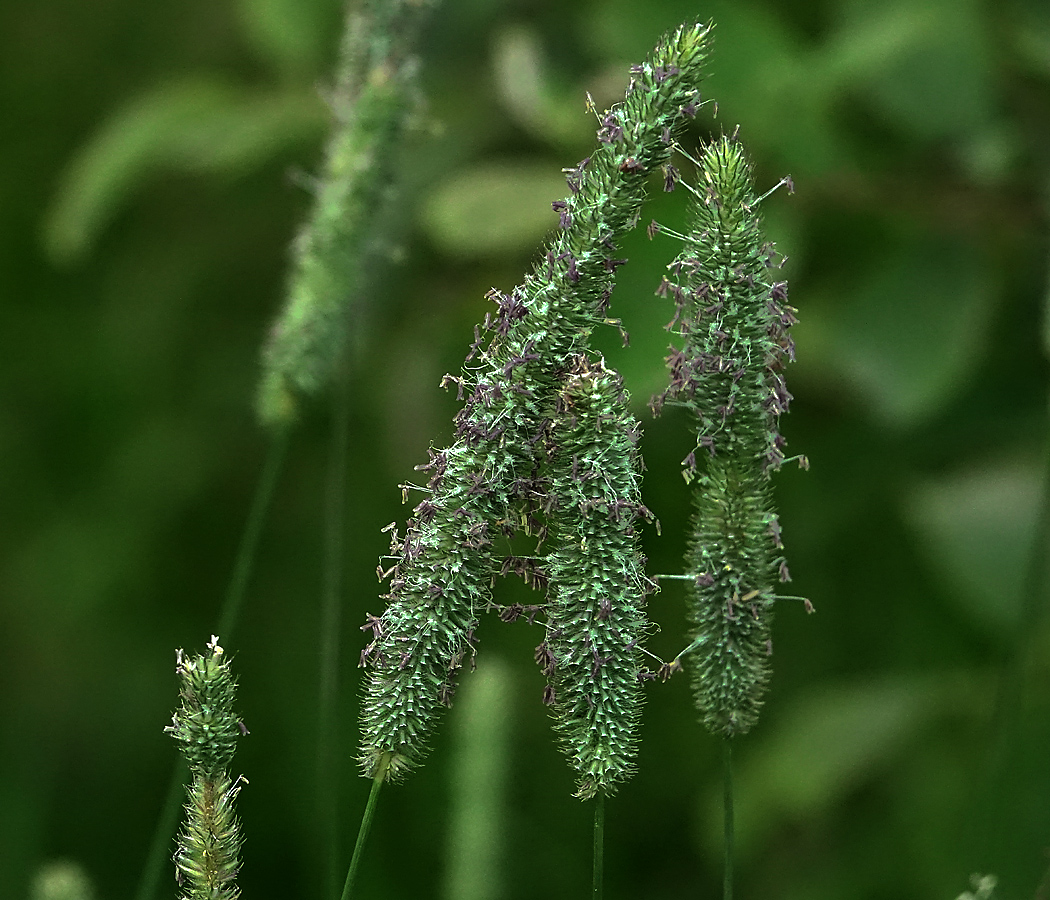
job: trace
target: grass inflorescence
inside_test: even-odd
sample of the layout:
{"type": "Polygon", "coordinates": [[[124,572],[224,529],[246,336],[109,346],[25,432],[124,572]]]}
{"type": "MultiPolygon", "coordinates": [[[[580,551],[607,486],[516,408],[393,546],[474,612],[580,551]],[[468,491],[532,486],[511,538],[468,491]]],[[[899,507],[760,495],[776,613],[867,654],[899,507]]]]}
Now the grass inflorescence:
{"type": "Polygon", "coordinates": [[[675,138],[700,108],[699,84],[708,50],[709,26],[683,25],[665,38],[646,62],[635,67],[624,101],[602,116],[594,153],[566,173],[570,195],[552,205],[560,214],[560,227],[524,283],[509,293],[491,292],[496,309],[477,330],[461,376],[445,376],[466,404],[457,415],[454,445],[431,453],[428,492],[390,553],[395,557],[386,612],[367,623],[373,637],[361,658],[369,670],[362,716],[362,762],[366,775],[374,775],[379,759],[390,753],[389,776],[396,776],[420,760],[436,713],[450,703],[458,670],[474,651],[478,614],[491,606],[491,583],[500,568],[496,540],[519,533],[544,534],[543,508],[549,508],[552,490],[543,462],[560,392],[573,359],[586,350],[592,329],[605,320],[617,268],[626,261],[616,257],[617,243],[637,222],[649,175],[669,161],[675,138]]]}
{"type": "Polygon", "coordinates": [[[233,709],[236,685],[217,637],[208,642],[208,654],[189,658],[180,650],[177,655],[177,671],[180,681],[180,706],[166,730],[175,738],[190,769],[191,783],[187,788],[186,816],[175,855],[176,879],[182,889],[182,900],[236,900],[240,893],[236,880],[240,867],[241,830],[233,806],[245,778],[232,778],[228,771],[235,752],[237,739],[248,732],[233,709]]]}
{"type": "Polygon", "coordinates": [[[696,429],[696,444],[683,461],[685,480],[692,483],[694,515],[686,562],[690,591],[689,614],[695,628],[690,648],[695,698],[706,728],[727,738],[747,732],[757,719],[770,676],[771,629],[776,583],[789,580],[778,519],[772,502],[770,476],[785,461],[777,422],[791,401],[782,372],[795,355],[788,329],[795,321],[795,311],[787,302],[787,283],[773,279],[780,261],[772,245],[764,240],[751,168],[736,138],[722,137],[705,147],[697,160],[699,176],[694,192],[691,227],[681,254],[670,267],[674,280],[663,279],[658,292],[675,298],[675,319],[685,344],[668,356],[671,380],[667,391],[652,402],[656,412],[670,398],[690,409],[696,429]]]}

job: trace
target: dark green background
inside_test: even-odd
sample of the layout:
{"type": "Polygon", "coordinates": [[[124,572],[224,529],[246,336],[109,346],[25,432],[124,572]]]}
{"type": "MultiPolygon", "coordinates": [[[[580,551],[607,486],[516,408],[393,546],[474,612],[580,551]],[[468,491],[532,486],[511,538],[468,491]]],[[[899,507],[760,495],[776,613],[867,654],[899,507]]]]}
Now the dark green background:
{"type": "MultiPolygon", "coordinates": [[[[353,775],[360,621],[382,607],[374,568],[388,541],[379,528],[407,516],[396,485],[450,436],[455,403],[436,383],[459,366],[491,286],[510,289],[526,272],[565,186],[558,171],[590,152],[595,124],[584,110],[584,91],[607,106],[662,31],[687,18],[715,19],[717,35],[707,92],[720,102],[714,129],[740,127],[764,189],[790,172],[798,193],[779,192],[762,205],[800,313],[791,415],[782,422],[791,450],[809,455],[810,473],[787,467],[775,480],[795,592],[813,598],[816,616],[786,602],[777,617],[774,685],[761,723],[738,747],[738,897],[786,900],[951,900],[975,871],[997,873],[1005,900],[1035,897],[1050,847],[1050,631],[1047,619],[1046,537],[1036,538],[1047,451],[1047,188],[1050,181],[1050,7],[1042,0],[594,0],[446,0],[433,15],[422,55],[425,102],[404,152],[400,231],[384,280],[362,301],[352,378],[342,696],[340,805],[345,859],[369,785],[353,775]]],[[[0,9],[0,898],[23,899],[39,866],[63,857],[83,865],[103,899],[132,897],[176,753],[163,729],[175,704],[174,648],[201,651],[213,627],[267,445],[251,414],[260,343],[281,301],[289,246],[310,205],[302,173],[316,173],[328,119],[323,101],[342,17],[336,0],[185,2],[9,0],[0,9]]],[[[478,671],[439,730],[428,766],[383,796],[361,878],[361,898],[582,898],[590,889],[590,808],[571,798],[572,776],[552,742],[532,654],[540,626],[483,621],[478,671]],[[450,860],[463,850],[463,768],[483,779],[497,814],[474,851],[491,850],[494,894],[451,892],[450,860]]],[[[294,435],[238,630],[229,639],[251,736],[242,742],[245,897],[319,897],[324,882],[314,766],[328,413],[319,401],[294,435]]],[[[638,774],[608,806],[607,898],[717,897],[720,886],[718,745],[695,723],[686,678],[649,686],[638,774]]],[[[688,505],[678,463],[690,447],[686,423],[669,414],[653,423],[643,404],[661,386],[669,307],[652,293],[675,244],[636,235],[612,305],[634,336],[625,353],[614,330],[600,339],[627,378],[645,428],[646,500],[664,527],[644,534],[651,572],[679,572],[688,505]]],[[[683,646],[681,592],[670,582],[650,603],[654,651],[668,657],[683,646]]],[[[657,197],[646,216],[681,227],[681,193],[657,197]]],[[[530,601],[525,589],[507,581],[499,595],[530,601]]]]}

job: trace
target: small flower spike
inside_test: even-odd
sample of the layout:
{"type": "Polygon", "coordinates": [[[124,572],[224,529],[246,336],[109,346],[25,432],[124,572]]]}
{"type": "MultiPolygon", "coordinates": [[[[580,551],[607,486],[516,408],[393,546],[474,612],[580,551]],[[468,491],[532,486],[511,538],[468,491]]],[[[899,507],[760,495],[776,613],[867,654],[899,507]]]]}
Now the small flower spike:
{"type": "Polygon", "coordinates": [[[587,800],[599,793],[608,795],[632,773],[642,699],[640,645],[646,626],[643,600],[653,585],[646,579],[634,524],[639,516],[651,517],[641,502],[639,460],[634,443],[637,430],[620,377],[599,359],[595,363],[582,355],[574,359],[559,397],[556,420],[552,428],[552,482],[556,505],[552,513],[552,533],[556,548],[549,556],[547,566],[550,578],[547,632],[542,654],[537,654],[548,674],[555,724],[566,753],[579,775],[577,796],[587,800]]]}
{"type": "Polygon", "coordinates": [[[770,246],[763,239],[750,166],[738,141],[724,137],[711,143],[700,156],[700,183],[694,191],[693,223],[683,251],[670,269],[678,274],[680,293],[687,301],[681,313],[684,349],[671,351],[671,385],[654,406],[673,398],[693,411],[697,435],[695,449],[688,457],[695,512],[687,558],[691,594],[689,614],[694,625],[693,642],[683,654],[691,657],[695,696],[706,728],[727,738],[748,731],[756,721],[770,677],[771,624],[776,582],[787,578],[779,525],[772,503],[770,477],[784,459],[778,421],[790,403],[782,372],[795,353],[788,331],[796,312],[787,302],[786,284],[772,281],[770,246]]]}
{"type": "Polygon", "coordinates": [[[217,638],[213,636],[208,645],[208,654],[190,659],[178,650],[176,672],[179,677],[181,705],[173,716],[173,723],[164,729],[176,739],[189,766],[192,782],[187,788],[186,818],[174,858],[177,883],[182,887],[181,900],[236,900],[240,894],[236,881],[240,866],[241,833],[233,804],[245,779],[231,779],[227,771],[232,761],[237,739],[248,732],[232,708],[235,697],[236,684],[217,638]]]}

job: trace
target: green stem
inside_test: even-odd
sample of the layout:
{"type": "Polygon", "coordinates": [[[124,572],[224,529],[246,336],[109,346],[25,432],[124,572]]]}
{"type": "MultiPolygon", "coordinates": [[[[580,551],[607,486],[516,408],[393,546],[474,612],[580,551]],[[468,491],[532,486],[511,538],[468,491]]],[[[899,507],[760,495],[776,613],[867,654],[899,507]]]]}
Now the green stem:
{"type": "Polygon", "coordinates": [[[188,773],[186,764],[180,754],[176,760],[151,842],[136,894],[136,900],[152,900],[156,896],[165,863],[170,860],[171,852],[170,845],[171,837],[176,831],[184,793],[183,787],[188,773]]]}
{"type": "Polygon", "coordinates": [[[732,771],[732,747],[731,738],[725,737],[723,741],[723,788],[724,810],[724,867],[723,900],[732,900],[733,892],[733,845],[734,827],[733,804],[732,771]]]}
{"type": "Polygon", "coordinates": [[[223,640],[228,641],[237,621],[258,546],[263,524],[279,477],[288,443],[288,429],[280,429],[273,435],[237,554],[231,579],[221,608],[216,632],[223,640]]]}
{"type": "Polygon", "coordinates": [[[334,896],[338,888],[338,768],[335,755],[339,665],[339,637],[341,629],[341,603],[344,580],[347,448],[349,435],[349,412],[350,404],[348,352],[345,339],[339,355],[336,384],[333,391],[331,433],[326,496],[324,579],[322,596],[319,658],[320,662],[316,799],[323,852],[326,883],[325,896],[334,896]]]}
{"type": "Polygon", "coordinates": [[[603,875],[605,800],[605,795],[600,789],[595,798],[593,865],[592,900],[602,900],[603,894],[603,875]]]}
{"type": "Polygon", "coordinates": [[[382,784],[385,779],[389,766],[391,754],[387,753],[383,757],[378,766],[362,818],[357,839],[341,896],[341,900],[351,900],[355,878],[374,814],[375,808],[382,784]]]}
{"type": "MultiPolygon", "coordinates": [[[[272,438],[252,503],[218,619],[217,634],[226,640],[234,628],[242,603],[256,553],[261,532],[282,465],[288,442],[288,432],[281,428],[272,438]]],[[[169,783],[168,790],[158,818],[135,896],[136,900],[152,900],[157,894],[163,868],[170,856],[169,843],[177,828],[187,770],[181,757],[176,760],[169,783]]]]}
{"type": "MultiPolygon", "coordinates": [[[[1050,444],[1044,450],[1044,468],[1041,498],[1029,556],[1022,581],[1021,606],[1015,637],[1001,665],[991,718],[988,757],[984,767],[988,776],[979,783],[976,805],[978,813],[969,818],[976,834],[970,839],[977,844],[970,856],[989,863],[1003,855],[1003,822],[1012,815],[1010,807],[1010,777],[1024,733],[1025,704],[1031,701],[1031,672],[1034,644],[1041,632],[1050,604],[1050,494],[1050,444]]],[[[1050,879],[1049,868],[1043,881],[1050,879]]]]}

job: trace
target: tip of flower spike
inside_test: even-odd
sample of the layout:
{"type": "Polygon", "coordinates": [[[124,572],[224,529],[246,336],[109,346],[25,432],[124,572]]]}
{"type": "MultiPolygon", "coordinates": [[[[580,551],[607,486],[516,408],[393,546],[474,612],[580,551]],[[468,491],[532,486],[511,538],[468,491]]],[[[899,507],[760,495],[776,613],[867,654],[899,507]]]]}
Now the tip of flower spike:
{"type": "Polygon", "coordinates": [[[710,49],[711,36],[713,31],[713,23],[709,22],[705,23],[697,21],[692,23],[686,23],[678,27],[663,44],[676,50],[681,60],[680,65],[693,63],[706,56],[710,49]]]}
{"type": "Polygon", "coordinates": [[[277,372],[266,372],[260,386],[256,402],[256,413],[263,426],[276,431],[291,427],[297,422],[299,413],[299,404],[295,393],[283,375],[277,372]]]}
{"type": "Polygon", "coordinates": [[[177,673],[180,683],[180,705],[173,715],[172,724],[164,728],[179,744],[193,774],[211,778],[229,766],[235,751],[237,739],[248,733],[241,719],[232,709],[236,693],[236,683],[217,637],[213,635],[207,645],[208,653],[190,657],[181,650],[177,651],[177,673]]]}

